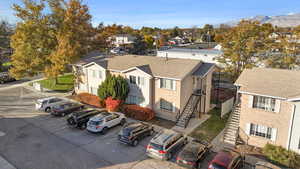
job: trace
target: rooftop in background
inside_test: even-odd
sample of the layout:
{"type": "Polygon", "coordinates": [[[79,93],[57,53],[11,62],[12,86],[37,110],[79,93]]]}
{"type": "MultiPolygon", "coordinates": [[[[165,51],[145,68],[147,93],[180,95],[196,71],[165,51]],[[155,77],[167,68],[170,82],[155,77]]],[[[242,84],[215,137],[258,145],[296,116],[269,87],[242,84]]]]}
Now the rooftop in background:
{"type": "Polygon", "coordinates": [[[217,55],[222,54],[222,51],[221,51],[217,49],[211,48],[213,49],[197,49],[181,48],[171,48],[167,49],[159,50],[161,51],[165,51],[167,50],[169,52],[174,52],[189,53],[205,54],[213,54],[217,55]]]}
{"type": "MultiPolygon", "coordinates": [[[[161,77],[179,79],[183,79],[187,75],[197,70],[197,67],[201,68],[203,66],[198,66],[202,64],[201,60],[191,59],[165,58],[152,56],[130,55],[122,55],[120,56],[113,56],[105,58],[101,57],[94,59],[89,62],[84,62],[83,66],[87,66],[92,63],[96,63],[106,69],[114,71],[118,71],[122,72],[127,71],[133,68],[136,68],[152,76],[157,77],[161,77]]],[[[78,62],[83,64],[83,61],[78,62]]]]}
{"type": "Polygon", "coordinates": [[[277,69],[263,68],[254,68],[252,69],[245,69],[235,83],[236,85],[241,86],[240,91],[255,94],[268,96],[275,97],[279,97],[285,99],[292,99],[300,97],[300,71],[292,70],[277,69]]]}

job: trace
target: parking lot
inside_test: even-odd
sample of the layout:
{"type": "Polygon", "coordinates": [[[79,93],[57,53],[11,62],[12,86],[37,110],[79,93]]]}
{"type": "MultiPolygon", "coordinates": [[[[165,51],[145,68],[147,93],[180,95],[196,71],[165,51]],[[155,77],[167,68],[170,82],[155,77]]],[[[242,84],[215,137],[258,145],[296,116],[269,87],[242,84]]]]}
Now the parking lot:
{"type": "MultiPolygon", "coordinates": [[[[19,87],[6,90],[0,90],[0,134],[0,155],[10,163],[19,169],[82,169],[105,168],[141,168],[145,169],[150,168],[181,168],[174,163],[175,157],[169,162],[156,160],[148,158],[145,153],[147,144],[151,138],[149,137],[141,141],[138,146],[133,147],[122,144],[117,140],[117,134],[121,128],[121,125],[110,129],[106,135],[89,133],[85,130],[81,130],[69,127],[66,122],[65,118],[53,117],[46,113],[41,112],[34,110],[34,103],[36,99],[45,97],[26,89],[19,87]]],[[[202,169],[207,168],[208,161],[210,161],[215,153],[211,153],[203,162],[202,169]]]]}

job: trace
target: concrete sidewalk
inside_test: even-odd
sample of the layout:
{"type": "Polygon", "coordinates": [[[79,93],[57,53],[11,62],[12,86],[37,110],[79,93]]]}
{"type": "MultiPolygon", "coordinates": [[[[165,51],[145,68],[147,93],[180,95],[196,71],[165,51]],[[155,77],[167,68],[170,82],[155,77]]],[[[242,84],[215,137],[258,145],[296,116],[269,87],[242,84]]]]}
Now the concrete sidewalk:
{"type": "Polygon", "coordinates": [[[0,156],[0,168],[3,169],[16,169],[16,168],[3,158],[0,156]]]}

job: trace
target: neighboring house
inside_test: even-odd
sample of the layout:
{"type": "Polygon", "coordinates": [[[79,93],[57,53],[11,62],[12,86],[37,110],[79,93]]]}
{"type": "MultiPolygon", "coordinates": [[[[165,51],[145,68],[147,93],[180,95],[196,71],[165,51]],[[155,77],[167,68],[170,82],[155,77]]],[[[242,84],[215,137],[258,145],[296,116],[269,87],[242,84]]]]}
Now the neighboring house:
{"type": "MultiPolygon", "coordinates": [[[[127,79],[130,87],[130,92],[126,102],[131,104],[135,104],[153,109],[158,117],[174,121],[179,118],[179,112],[183,112],[185,107],[188,103],[189,99],[193,96],[199,100],[193,100],[192,107],[197,107],[196,117],[200,117],[199,112],[204,113],[208,112],[210,108],[210,96],[212,76],[214,64],[204,63],[198,60],[186,59],[177,59],[173,58],[168,59],[159,57],[130,55],[125,55],[121,56],[114,56],[105,58],[101,58],[87,62],[83,61],[73,66],[77,71],[82,72],[81,75],[82,82],[75,86],[76,93],[87,92],[97,95],[97,91],[99,86],[105,79],[108,73],[115,75],[121,75],[127,79]]],[[[189,113],[196,113],[194,109],[189,113]]],[[[189,100],[192,102],[193,98],[189,100]]],[[[186,107],[185,112],[188,111],[186,107]]]]}
{"type": "Polygon", "coordinates": [[[109,39],[113,45],[115,45],[117,47],[125,47],[133,44],[136,38],[135,36],[128,34],[119,34],[117,35],[116,35],[112,37],[109,38],[109,39]]]}
{"type": "Polygon", "coordinates": [[[238,88],[238,91],[240,103],[240,108],[239,133],[241,138],[250,145],[258,147],[262,147],[267,143],[269,143],[282,146],[300,153],[300,84],[300,71],[261,68],[245,69],[235,83],[238,88]]]}
{"type": "Polygon", "coordinates": [[[196,49],[178,48],[169,48],[164,50],[160,50],[157,52],[157,56],[160,57],[176,58],[187,59],[193,59],[200,60],[204,62],[212,63],[216,64],[221,67],[222,67],[220,63],[215,59],[223,54],[221,50],[215,49],[196,49]]]}

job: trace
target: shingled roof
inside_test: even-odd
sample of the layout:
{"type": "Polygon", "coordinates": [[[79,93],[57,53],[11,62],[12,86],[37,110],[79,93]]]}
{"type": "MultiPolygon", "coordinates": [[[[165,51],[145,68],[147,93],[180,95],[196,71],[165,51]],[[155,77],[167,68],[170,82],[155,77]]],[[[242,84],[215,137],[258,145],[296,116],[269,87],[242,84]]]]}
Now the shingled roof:
{"type": "Polygon", "coordinates": [[[261,95],[271,96],[276,97],[287,99],[300,98],[300,71],[292,70],[277,69],[263,68],[254,68],[252,69],[245,69],[235,83],[237,86],[241,86],[240,91],[245,92],[261,95]]]}
{"type": "Polygon", "coordinates": [[[151,56],[129,55],[122,55],[120,56],[113,56],[92,61],[93,62],[105,68],[106,69],[118,71],[124,71],[135,67],[155,77],[165,77],[177,79],[183,79],[186,75],[190,73],[203,63],[199,60],[189,59],[182,59],[168,58],[168,59],[160,57],[151,56]]]}

